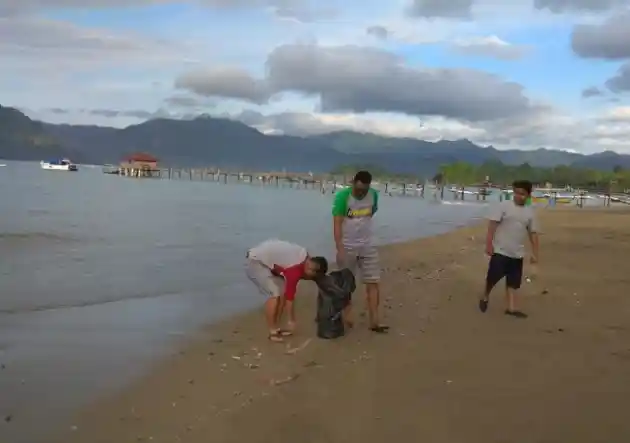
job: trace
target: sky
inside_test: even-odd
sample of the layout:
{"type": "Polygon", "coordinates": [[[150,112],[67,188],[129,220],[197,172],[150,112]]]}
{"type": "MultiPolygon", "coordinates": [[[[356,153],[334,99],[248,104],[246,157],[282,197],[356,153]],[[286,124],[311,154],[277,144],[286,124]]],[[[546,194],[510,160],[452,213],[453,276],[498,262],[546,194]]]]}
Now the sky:
{"type": "Polygon", "coordinates": [[[20,109],[32,118],[49,122],[123,127],[155,118],[191,119],[202,114],[236,119],[265,133],[307,135],[347,130],[434,141],[466,138],[480,145],[492,145],[499,149],[555,149],[591,153],[607,150],[630,154],[630,0],[197,0],[0,0],[0,104],[20,109]]]}

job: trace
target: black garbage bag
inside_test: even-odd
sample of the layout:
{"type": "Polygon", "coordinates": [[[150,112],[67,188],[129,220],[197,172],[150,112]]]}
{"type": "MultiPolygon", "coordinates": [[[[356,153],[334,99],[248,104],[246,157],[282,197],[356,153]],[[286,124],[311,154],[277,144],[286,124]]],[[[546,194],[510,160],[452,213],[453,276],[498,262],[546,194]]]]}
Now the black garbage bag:
{"type": "Polygon", "coordinates": [[[356,289],[356,284],[354,274],[348,269],[341,269],[343,270],[334,271],[323,277],[315,280],[318,287],[317,310],[316,320],[317,324],[317,336],[324,339],[333,339],[345,335],[345,330],[342,315],[342,311],[351,301],[352,294],[356,289]]]}

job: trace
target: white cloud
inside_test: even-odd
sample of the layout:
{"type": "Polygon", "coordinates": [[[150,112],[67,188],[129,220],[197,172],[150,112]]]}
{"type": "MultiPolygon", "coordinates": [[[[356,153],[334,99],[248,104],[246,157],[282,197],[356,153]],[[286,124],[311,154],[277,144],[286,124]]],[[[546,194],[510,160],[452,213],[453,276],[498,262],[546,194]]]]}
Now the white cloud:
{"type": "Polygon", "coordinates": [[[466,39],[457,39],[452,44],[453,50],[461,54],[470,55],[482,56],[494,58],[502,60],[513,60],[521,58],[528,52],[526,47],[511,44],[494,35],[484,37],[474,37],[466,39]]]}

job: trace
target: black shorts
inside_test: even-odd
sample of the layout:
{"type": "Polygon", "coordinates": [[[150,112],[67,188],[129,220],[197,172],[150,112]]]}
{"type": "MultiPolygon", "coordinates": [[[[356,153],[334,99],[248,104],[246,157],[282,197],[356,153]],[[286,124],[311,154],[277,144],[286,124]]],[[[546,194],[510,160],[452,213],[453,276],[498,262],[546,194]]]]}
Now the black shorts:
{"type": "Polygon", "coordinates": [[[523,272],[523,258],[514,258],[495,253],[491,257],[489,263],[486,280],[486,286],[488,291],[492,289],[499,281],[505,277],[507,287],[513,289],[518,289],[521,287],[523,272]]]}

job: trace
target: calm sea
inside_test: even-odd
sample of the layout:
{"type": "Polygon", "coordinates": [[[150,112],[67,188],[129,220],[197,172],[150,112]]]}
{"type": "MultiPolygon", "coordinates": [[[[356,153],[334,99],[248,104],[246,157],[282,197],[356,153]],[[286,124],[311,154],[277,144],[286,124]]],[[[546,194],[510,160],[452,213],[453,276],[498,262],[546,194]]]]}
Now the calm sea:
{"type": "MultiPolygon", "coordinates": [[[[99,394],[141,373],[147,362],[172,348],[182,336],[212,321],[259,304],[261,300],[243,276],[242,263],[246,249],[267,238],[277,237],[305,245],[314,253],[332,256],[331,209],[332,195],[310,190],[179,180],[135,180],[102,174],[101,169],[82,167],[78,173],[42,171],[36,163],[0,162],[0,205],[0,378],[0,441],[11,443],[37,443],[38,436],[52,427],[70,426],[67,415],[99,394]]],[[[441,233],[470,222],[484,213],[483,203],[443,204],[412,197],[382,197],[376,222],[379,242],[394,242],[441,233]]]]}

